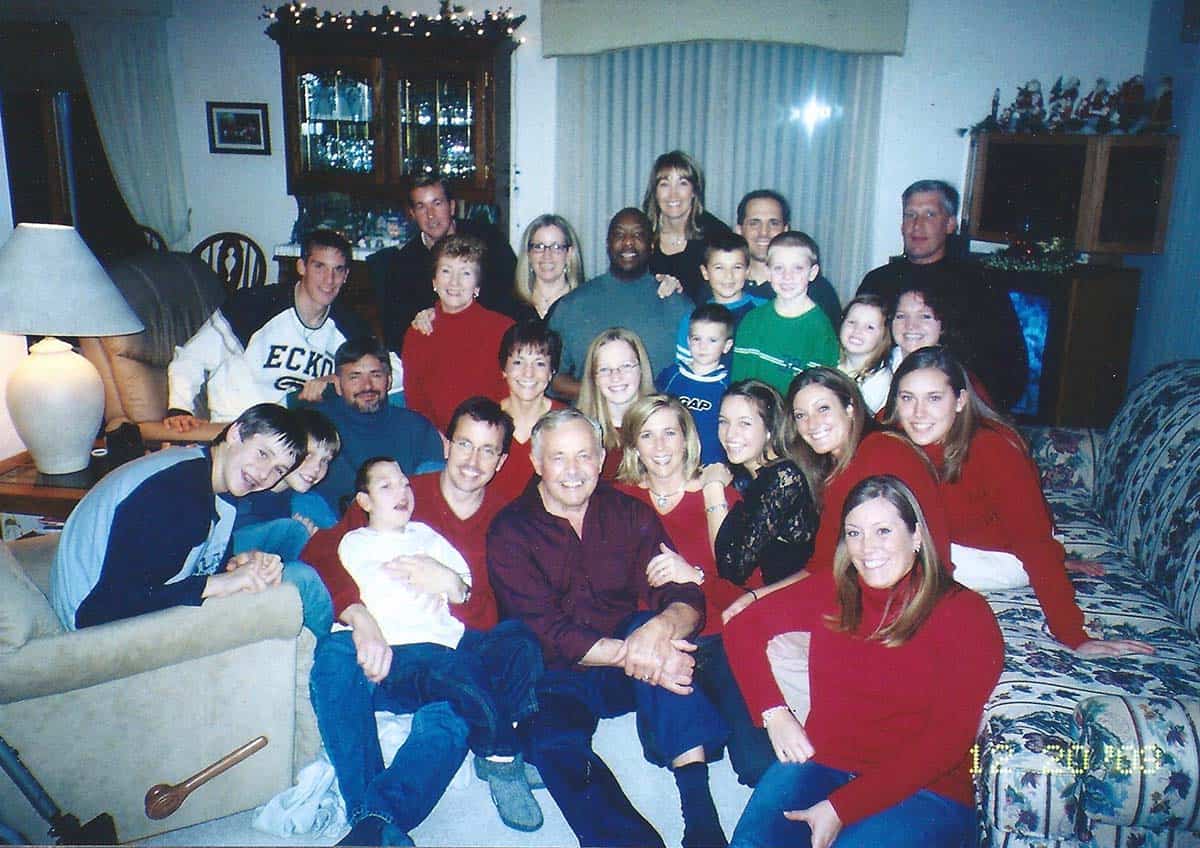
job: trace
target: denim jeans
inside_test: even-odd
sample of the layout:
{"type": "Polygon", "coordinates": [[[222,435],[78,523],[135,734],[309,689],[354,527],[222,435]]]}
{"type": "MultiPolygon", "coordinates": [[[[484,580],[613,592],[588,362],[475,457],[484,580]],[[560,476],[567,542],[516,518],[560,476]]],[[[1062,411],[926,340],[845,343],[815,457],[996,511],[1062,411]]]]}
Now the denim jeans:
{"type": "Polygon", "coordinates": [[[392,665],[387,678],[377,685],[367,681],[358,665],[350,631],[335,632],[318,644],[310,680],[311,695],[325,749],[334,765],[351,825],[368,815],[377,816],[408,832],[418,825],[436,805],[468,750],[468,736],[479,754],[514,753],[517,749],[512,723],[535,709],[534,684],[542,664],[537,642],[522,624],[506,622],[488,632],[467,631],[457,650],[429,644],[394,646],[392,665]],[[414,714],[411,733],[389,766],[384,769],[374,717],[375,710],[414,714]]]}
{"type": "MultiPolygon", "coordinates": [[[[782,812],[808,808],[826,799],[837,789],[853,779],[853,774],[809,761],[802,764],[777,762],[763,776],[741,816],[730,844],[731,848],[752,848],[787,845],[793,848],[810,848],[811,832],[807,824],[786,819],[782,812]]],[[[967,848],[975,837],[974,811],[959,803],[927,790],[920,790],[894,806],[845,827],[835,841],[836,848],[874,848],[885,845],[891,848],[967,848]]]]}
{"type": "Polygon", "coordinates": [[[764,773],[777,759],[765,729],[754,725],[729,663],[719,634],[694,638],[697,648],[695,654],[694,687],[708,697],[730,729],[727,747],[733,769],[741,784],[755,787],[764,773]]]}
{"type": "MultiPolygon", "coordinates": [[[[662,838],[628,800],[609,768],[591,747],[599,719],[637,711],[646,758],[664,767],[681,754],[701,745],[707,750],[719,750],[728,737],[728,728],[711,702],[700,691],[684,696],[627,677],[620,668],[573,668],[547,671],[538,687],[539,711],[524,725],[526,759],[537,767],[551,794],[582,846],[662,846],[662,838]]],[[[652,615],[645,613],[634,616],[617,634],[626,635],[652,615]]]]}
{"type": "Polygon", "coordinates": [[[329,634],[333,623],[333,610],[331,596],[316,571],[298,559],[300,552],[310,537],[307,529],[301,523],[290,518],[282,518],[241,527],[234,531],[230,550],[234,554],[255,550],[278,555],[284,561],[283,580],[296,586],[302,603],[303,625],[312,631],[319,641],[329,634]]]}

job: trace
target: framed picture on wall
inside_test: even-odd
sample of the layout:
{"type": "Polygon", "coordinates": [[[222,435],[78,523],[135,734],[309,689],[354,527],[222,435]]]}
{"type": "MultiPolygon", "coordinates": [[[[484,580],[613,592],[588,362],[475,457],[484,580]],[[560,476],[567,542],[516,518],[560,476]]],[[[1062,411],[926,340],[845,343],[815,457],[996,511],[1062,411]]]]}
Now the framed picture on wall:
{"type": "Polygon", "coordinates": [[[209,149],[210,153],[270,155],[271,151],[266,103],[215,102],[208,100],[206,107],[209,149]]]}

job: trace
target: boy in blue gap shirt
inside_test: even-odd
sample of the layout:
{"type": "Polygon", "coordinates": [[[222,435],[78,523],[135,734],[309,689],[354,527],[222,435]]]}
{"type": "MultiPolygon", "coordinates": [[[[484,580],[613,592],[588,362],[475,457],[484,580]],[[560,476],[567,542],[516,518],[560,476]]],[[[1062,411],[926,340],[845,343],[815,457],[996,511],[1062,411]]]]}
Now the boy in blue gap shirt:
{"type": "Polygon", "coordinates": [[[677,398],[691,412],[701,443],[701,464],[724,461],[725,455],[717,436],[717,421],[721,399],[730,382],[724,358],[732,348],[736,320],[734,314],[726,307],[718,303],[707,303],[695,309],[690,317],[688,336],[690,366],[677,362],[659,374],[655,384],[658,391],[677,398]]]}
{"type": "MultiPolygon", "coordinates": [[[[745,291],[750,260],[749,248],[744,237],[733,233],[723,232],[711,237],[706,248],[704,263],[701,267],[701,273],[711,289],[713,295],[708,302],[722,305],[733,315],[735,331],[742,318],[753,308],[766,302],[764,298],[753,295],[745,291]]],[[[676,344],[676,360],[686,366],[691,362],[688,338],[693,315],[679,323],[676,344]]],[[[730,358],[727,352],[723,361],[727,367],[730,363],[730,358]]]]}

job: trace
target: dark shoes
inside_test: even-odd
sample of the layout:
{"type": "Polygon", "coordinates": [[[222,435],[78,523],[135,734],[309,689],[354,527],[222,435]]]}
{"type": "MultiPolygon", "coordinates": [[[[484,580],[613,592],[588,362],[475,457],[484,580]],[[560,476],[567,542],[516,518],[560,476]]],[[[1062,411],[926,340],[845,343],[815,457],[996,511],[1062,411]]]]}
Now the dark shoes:
{"type": "Polygon", "coordinates": [[[354,825],[348,834],[336,844],[340,846],[414,846],[413,842],[408,835],[397,827],[375,816],[367,816],[354,825]]]}
{"type": "Polygon", "coordinates": [[[488,782],[492,799],[503,823],[510,828],[524,832],[537,831],[543,825],[543,817],[539,804],[532,794],[530,784],[526,777],[526,767],[520,755],[510,762],[497,762],[476,756],[474,760],[474,769],[477,776],[488,782]]]}

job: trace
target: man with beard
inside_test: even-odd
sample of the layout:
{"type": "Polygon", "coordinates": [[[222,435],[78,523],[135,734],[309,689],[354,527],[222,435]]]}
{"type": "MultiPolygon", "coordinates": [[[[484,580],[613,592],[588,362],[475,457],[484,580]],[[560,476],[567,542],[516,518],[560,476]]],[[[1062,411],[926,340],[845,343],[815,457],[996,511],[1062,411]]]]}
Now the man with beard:
{"type": "Polygon", "coordinates": [[[442,440],[434,426],[424,417],[412,411],[390,405],[387,397],[392,379],[388,350],[375,337],[364,336],[346,341],[336,350],[334,379],[318,403],[299,402],[325,414],[334,424],[341,437],[342,449],[330,465],[326,478],[312,490],[324,498],[336,512],[340,512],[342,499],[354,497],[356,471],[366,459],[376,456],[391,456],[398,462],[407,476],[438,470],[443,466],[442,440]]]}
{"type": "Polygon", "coordinates": [[[551,384],[556,394],[573,400],[577,398],[586,350],[595,336],[611,327],[623,327],[637,333],[646,348],[652,367],[652,376],[671,364],[675,355],[675,335],[680,322],[689,316],[694,306],[689,298],[677,293],[660,300],[658,294],[659,282],[649,270],[652,234],[649,220],[641,210],[631,207],[620,210],[610,222],[607,238],[607,250],[610,261],[609,271],[585,283],[556,302],[548,316],[548,326],[562,337],[563,346],[560,370],[551,384]]]}

